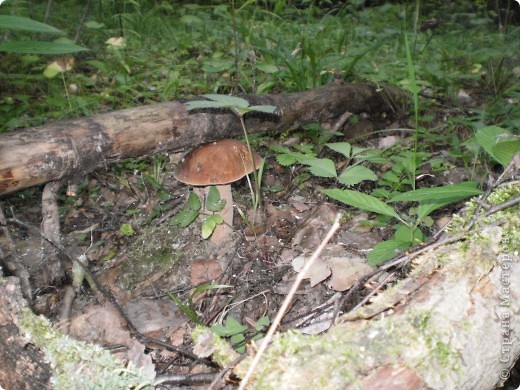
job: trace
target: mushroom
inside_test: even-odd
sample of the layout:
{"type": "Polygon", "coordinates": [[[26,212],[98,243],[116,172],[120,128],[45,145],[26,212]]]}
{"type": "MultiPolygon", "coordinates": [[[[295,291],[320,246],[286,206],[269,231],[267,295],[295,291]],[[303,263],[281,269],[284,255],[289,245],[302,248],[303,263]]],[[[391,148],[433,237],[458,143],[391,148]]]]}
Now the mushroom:
{"type": "Polygon", "coordinates": [[[233,220],[233,202],[231,188],[231,183],[237,181],[257,169],[262,162],[262,158],[254,151],[250,152],[247,145],[241,141],[230,139],[226,139],[203,145],[187,154],[180,162],[174,174],[175,179],[183,183],[195,186],[216,186],[222,199],[227,202],[220,214],[224,220],[223,224],[217,225],[211,237],[213,243],[220,244],[231,236],[233,220]],[[250,160],[252,155],[254,161],[250,160]]]}

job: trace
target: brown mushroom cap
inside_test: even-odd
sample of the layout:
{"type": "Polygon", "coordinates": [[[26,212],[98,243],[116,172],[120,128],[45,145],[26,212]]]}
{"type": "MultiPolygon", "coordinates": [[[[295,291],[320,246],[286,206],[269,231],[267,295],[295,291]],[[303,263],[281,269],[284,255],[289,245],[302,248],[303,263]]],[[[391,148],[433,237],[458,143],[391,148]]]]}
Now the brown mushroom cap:
{"type": "Polygon", "coordinates": [[[262,161],[261,157],[253,150],[254,166],[251,160],[249,151],[246,144],[238,140],[226,139],[203,145],[187,154],[180,162],[173,176],[181,182],[191,185],[203,186],[227,184],[238,180],[259,167],[262,161]]]}

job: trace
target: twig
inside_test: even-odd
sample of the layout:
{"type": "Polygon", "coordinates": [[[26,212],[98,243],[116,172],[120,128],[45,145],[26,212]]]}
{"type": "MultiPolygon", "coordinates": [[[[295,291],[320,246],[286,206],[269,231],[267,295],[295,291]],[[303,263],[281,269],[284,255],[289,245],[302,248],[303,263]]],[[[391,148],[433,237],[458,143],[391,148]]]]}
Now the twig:
{"type": "Polygon", "coordinates": [[[177,386],[184,385],[193,386],[207,384],[212,382],[215,376],[215,373],[199,373],[195,374],[184,374],[166,375],[162,375],[156,378],[154,384],[155,386],[162,385],[173,385],[177,386]]]}
{"type": "Polygon", "coordinates": [[[239,363],[245,358],[249,355],[246,353],[244,353],[235,359],[224,368],[216,375],[211,383],[207,388],[206,390],[212,390],[217,389],[217,385],[222,382],[227,374],[239,363]]]}
{"type": "Polygon", "coordinates": [[[324,249],[327,244],[340,226],[341,213],[338,213],[335,218],[334,222],[327,234],[304,267],[300,272],[294,282],[290,290],[271,325],[258,350],[247,372],[240,383],[239,390],[243,390],[247,384],[255,369],[278,327],[285,313],[292,301],[306,274],[324,249]]]}

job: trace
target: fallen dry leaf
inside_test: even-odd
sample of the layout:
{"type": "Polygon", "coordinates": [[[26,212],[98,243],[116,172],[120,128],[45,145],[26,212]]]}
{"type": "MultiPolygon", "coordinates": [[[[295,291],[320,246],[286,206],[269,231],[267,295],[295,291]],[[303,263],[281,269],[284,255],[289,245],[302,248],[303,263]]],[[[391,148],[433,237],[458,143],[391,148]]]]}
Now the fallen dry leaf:
{"type": "Polygon", "coordinates": [[[214,259],[196,259],[192,262],[191,267],[190,280],[192,285],[198,285],[202,283],[206,283],[211,282],[218,279],[222,274],[222,269],[218,260],[214,259]]]}
{"type": "MultiPolygon", "coordinates": [[[[344,250],[341,251],[341,255],[338,256],[338,246],[333,246],[325,251],[316,260],[310,268],[305,277],[310,279],[311,285],[313,287],[331,276],[327,286],[336,291],[344,291],[348,289],[360,278],[372,270],[364,258],[344,250]]],[[[309,261],[309,257],[299,256],[293,260],[292,264],[295,271],[301,273],[307,261],[309,261]]]]}

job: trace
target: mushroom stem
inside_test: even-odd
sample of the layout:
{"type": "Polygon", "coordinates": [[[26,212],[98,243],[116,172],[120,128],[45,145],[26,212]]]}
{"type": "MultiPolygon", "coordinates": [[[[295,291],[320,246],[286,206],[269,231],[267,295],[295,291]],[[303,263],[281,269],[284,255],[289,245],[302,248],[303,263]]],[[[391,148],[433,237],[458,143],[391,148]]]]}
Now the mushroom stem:
{"type": "Polygon", "coordinates": [[[231,185],[227,184],[228,185],[217,185],[216,187],[219,192],[221,199],[225,199],[226,203],[223,209],[219,213],[222,217],[224,221],[224,224],[217,225],[210,238],[210,240],[213,244],[220,245],[230,240],[232,236],[233,230],[232,228],[233,224],[233,200],[232,196],[231,185]]]}

